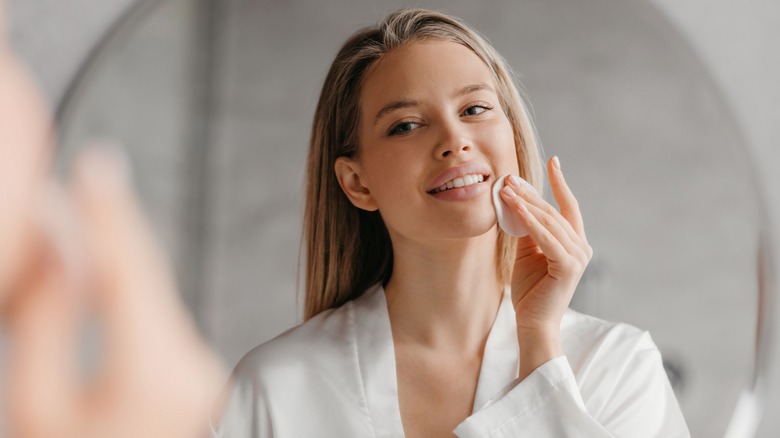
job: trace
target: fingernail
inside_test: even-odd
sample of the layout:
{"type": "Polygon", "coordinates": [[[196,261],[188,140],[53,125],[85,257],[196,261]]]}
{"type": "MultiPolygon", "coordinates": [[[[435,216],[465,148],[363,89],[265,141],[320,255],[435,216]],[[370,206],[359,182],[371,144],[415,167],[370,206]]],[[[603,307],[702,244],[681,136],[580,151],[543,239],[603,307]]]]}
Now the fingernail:
{"type": "Polygon", "coordinates": [[[561,170],[561,167],[559,159],[557,155],[553,157],[553,164],[556,169],[561,170]]]}
{"type": "Polygon", "coordinates": [[[527,213],[528,211],[526,206],[524,202],[523,201],[519,201],[517,204],[517,206],[518,210],[522,213],[527,213]]]}
{"type": "Polygon", "coordinates": [[[521,181],[519,177],[515,175],[511,175],[508,179],[509,179],[510,185],[512,185],[514,187],[519,187],[521,183],[521,181]]]}
{"type": "Polygon", "coordinates": [[[506,186],[501,190],[503,194],[510,198],[514,198],[516,195],[516,194],[510,187],[506,187],[506,186]]]}

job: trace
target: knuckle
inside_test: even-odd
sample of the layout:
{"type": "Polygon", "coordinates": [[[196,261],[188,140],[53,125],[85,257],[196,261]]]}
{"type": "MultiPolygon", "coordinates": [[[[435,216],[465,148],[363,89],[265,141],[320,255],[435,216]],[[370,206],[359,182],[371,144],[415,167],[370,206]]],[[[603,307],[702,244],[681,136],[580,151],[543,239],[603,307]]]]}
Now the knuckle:
{"type": "Polygon", "coordinates": [[[546,215],[544,215],[541,219],[540,217],[540,222],[545,228],[549,229],[553,227],[554,226],[554,222],[550,216],[546,215]]]}
{"type": "Polygon", "coordinates": [[[551,244],[554,240],[553,236],[548,232],[542,232],[540,238],[541,242],[540,243],[547,245],[551,244]]]}
{"type": "Polygon", "coordinates": [[[578,254],[572,257],[572,268],[573,272],[579,275],[583,272],[587,265],[587,260],[585,260],[582,254],[578,254]]]}
{"type": "Polygon", "coordinates": [[[573,276],[579,274],[580,270],[579,263],[575,258],[571,258],[568,262],[562,264],[562,270],[568,275],[573,276]]]}

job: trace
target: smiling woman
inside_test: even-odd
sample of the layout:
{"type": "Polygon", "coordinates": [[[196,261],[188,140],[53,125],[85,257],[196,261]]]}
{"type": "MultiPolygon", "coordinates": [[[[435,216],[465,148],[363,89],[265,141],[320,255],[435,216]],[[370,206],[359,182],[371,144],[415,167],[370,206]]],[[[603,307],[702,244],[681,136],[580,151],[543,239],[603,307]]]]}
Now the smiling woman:
{"type": "Polygon", "coordinates": [[[466,24],[453,17],[425,9],[404,9],[391,13],[378,26],[358,31],[342,46],[327,75],[317,107],[309,153],[304,240],[307,244],[306,322],[252,350],[237,364],[227,391],[228,404],[215,432],[221,436],[289,437],[310,436],[408,436],[515,437],[521,434],[542,437],[582,436],[687,437],[689,433],[665,373],[658,350],[648,333],[625,324],[611,323],[567,309],[575,289],[592,255],[577,202],[564,180],[558,159],[550,160],[547,171],[560,211],[510,177],[502,191],[502,200],[530,233],[517,241],[498,228],[489,184],[503,174],[515,174],[540,184],[541,166],[535,133],[502,58],[466,24]]]}
{"type": "MultiPolygon", "coordinates": [[[[576,288],[571,307],[610,320],[629,322],[652,333],[694,436],[720,436],[752,366],[756,297],[754,243],[756,204],[732,115],[682,37],[644,2],[553,2],[529,0],[475,10],[472,2],[426,2],[433,7],[444,7],[478,26],[524,75],[549,152],[560,155],[595,253],[576,288]]],[[[61,158],[71,156],[74,146],[96,135],[120,138],[141,177],[136,180],[157,231],[174,257],[185,297],[214,346],[233,364],[248,349],[267,340],[330,304],[327,299],[305,310],[296,305],[296,243],[299,238],[303,149],[317,94],[332,55],[353,25],[378,19],[373,4],[340,0],[351,14],[335,13],[332,4],[280,5],[259,1],[231,0],[218,3],[208,0],[174,0],[160,3],[106,45],[63,106],[61,158]]],[[[463,278],[468,268],[492,257],[483,246],[456,248],[459,236],[479,233],[492,209],[468,208],[469,203],[483,203],[482,195],[461,202],[439,199],[495,184],[505,162],[487,158],[506,150],[478,135],[495,116],[512,114],[489,64],[460,44],[464,57],[445,74],[435,71],[446,59],[422,50],[441,41],[421,41],[393,63],[394,50],[367,69],[365,78],[390,77],[394,80],[363,80],[365,86],[381,84],[375,105],[342,122],[355,128],[355,154],[334,155],[321,167],[330,195],[367,218],[376,231],[357,234],[345,251],[360,251],[359,243],[373,248],[376,261],[355,256],[360,263],[337,263],[341,255],[329,242],[322,247],[332,259],[330,286],[345,284],[354,269],[376,263],[398,274],[419,268],[434,280],[454,272],[445,282],[463,278]],[[430,71],[397,83],[415,64],[407,61],[431,55],[430,71]],[[441,241],[446,236],[453,249],[429,257],[417,243],[441,241]],[[423,88],[427,75],[462,77],[462,81],[423,88]],[[401,158],[410,160],[409,173],[396,168],[397,180],[380,179],[401,158]],[[462,252],[472,253],[455,272],[446,267],[462,252]],[[489,77],[473,76],[462,66],[483,68],[489,77]],[[371,126],[381,108],[402,102],[371,126]],[[342,180],[336,176],[336,159],[343,163],[342,180]],[[425,209],[437,216],[436,222],[419,213],[425,209]],[[466,188],[468,176],[484,179],[466,188]],[[403,208],[422,223],[398,213],[403,208]]],[[[482,354],[475,350],[480,332],[518,324],[502,310],[495,292],[458,295],[466,286],[439,293],[432,287],[412,297],[432,301],[409,304],[407,281],[393,293],[393,283],[380,278],[363,288],[334,288],[337,301],[366,308],[344,290],[367,296],[373,283],[386,285],[387,305],[363,332],[391,333],[393,337],[361,339],[360,370],[366,379],[394,374],[398,397],[387,407],[380,400],[395,389],[367,385],[365,397],[372,410],[400,413],[387,428],[406,426],[409,378],[422,378],[412,384],[443,400],[470,400],[476,409],[514,375],[495,358],[520,348],[489,335],[482,354]],[[454,317],[442,331],[410,336],[431,307],[446,312],[470,307],[478,317],[469,325],[454,317]],[[434,388],[471,372],[453,391],[474,392],[472,397],[450,397],[434,388]],[[396,340],[393,350],[398,367],[361,362],[367,356],[381,357],[396,340]],[[442,343],[450,329],[462,334],[458,344],[442,343]],[[480,371],[495,366],[497,380],[480,371]],[[491,320],[489,299],[499,308],[491,320]]],[[[549,252],[579,248],[583,266],[588,256],[582,233],[549,204],[566,208],[558,167],[547,166],[555,199],[545,200],[520,191],[524,204],[506,198],[506,211],[525,206],[562,246],[549,252]]],[[[332,217],[324,222],[357,229],[349,217],[332,217]]],[[[539,148],[535,139],[512,142],[538,146],[518,153],[520,160],[539,148]]],[[[576,357],[567,342],[564,328],[562,346],[570,362],[576,357]]],[[[487,268],[475,273],[471,285],[490,275],[487,268]]],[[[542,190],[546,178],[541,169],[534,184],[542,190]]],[[[339,236],[319,227],[324,239],[339,236]]],[[[533,135],[533,127],[521,127],[520,132],[533,135]]]]}

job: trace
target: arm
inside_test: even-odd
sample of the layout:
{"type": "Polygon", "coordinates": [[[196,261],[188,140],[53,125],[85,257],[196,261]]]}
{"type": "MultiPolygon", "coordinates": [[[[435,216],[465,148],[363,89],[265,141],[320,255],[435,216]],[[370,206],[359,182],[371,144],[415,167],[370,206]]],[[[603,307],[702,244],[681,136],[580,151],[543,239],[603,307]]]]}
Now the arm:
{"type": "Polygon", "coordinates": [[[524,436],[560,438],[573,437],[605,438],[609,437],[664,438],[689,437],[690,435],[662,365],[660,354],[647,332],[637,332],[638,336],[631,334],[616,344],[598,346],[600,353],[582,367],[589,370],[579,386],[565,356],[557,357],[539,367],[524,379],[518,379],[489,401],[486,406],[463,422],[454,432],[460,437],[517,437],[524,436]]]}
{"type": "Polygon", "coordinates": [[[509,178],[501,193],[503,199],[527,228],[530,235],[519,239],[512,279],[512,299],[515,310],[519,347],[519,378],[478,412],[467,419],[455,431],[460,437],[512,436],[557,437],[665,437],[688,436],[688,432],[665,374],[654,344],[635,354],[622,352],[611,359],[600,359],[594,366],[614,366],[621,363],[628,366],[618,366],[620,383],[598,382],[597,393],[587,395],[607,402],[597,414],[588,411],[561,345],[561,320],[593,252],[586,239],[582,217],[577,202],[565,181],[557,157],[548,162],[548,173],[554,196],[561,208],[560,213],[537,194],[509,178]]]}

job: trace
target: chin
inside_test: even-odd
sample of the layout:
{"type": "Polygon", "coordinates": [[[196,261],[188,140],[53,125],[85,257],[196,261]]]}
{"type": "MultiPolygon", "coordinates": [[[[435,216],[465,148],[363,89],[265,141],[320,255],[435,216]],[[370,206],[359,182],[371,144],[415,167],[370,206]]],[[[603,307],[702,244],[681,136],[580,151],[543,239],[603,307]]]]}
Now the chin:
{"type": "Polygon", "coordinates": [[[497,233],[497,220],[494,213],[491,215],[487,215],[480,217],[467,218],[460,221],[455,221],[439,222],[441,225],[432,230],[427,236],[448,239],[458,239],[482,236],[488,233],[497,233]]]}

